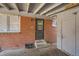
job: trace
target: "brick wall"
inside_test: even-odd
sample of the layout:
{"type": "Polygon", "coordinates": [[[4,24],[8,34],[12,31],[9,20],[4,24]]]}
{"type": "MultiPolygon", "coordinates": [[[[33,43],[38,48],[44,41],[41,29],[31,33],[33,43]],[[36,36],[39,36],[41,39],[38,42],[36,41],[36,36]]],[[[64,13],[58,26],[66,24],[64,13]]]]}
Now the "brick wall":
{"type": "MultiPolygon", "coordinates": [[[[6,33],[0,34],[0,47],[8,47],[6,48],[11,47],[24,47],[24,44],[27,43],[34,43],[35,41],[35,18],[28,17],[22,16],[21,17],[21,32],[19,33],[6,33]],[[31,21],[31,19],[32,19],[32,20],[31,21]]],[[[48,20],[45,20],[44,27],[44,38],[49,42],[55,42],[55,41],[56,36],[55,31],[56,33],[55,28],[52,27],[52,22],[48,20]]]]}
{"type": "Polygon", "coordinates": [[[55,43],[56,41],[56,28],[52,26],[52,20],[49,20],[45,19],[44,24],[44,37],[47,42],[51,43],[55,43]]]}
{"type": "Polygon", "coordinates": [[[3,47],[23,47],[25,43],[30,43],[34,42],[35,38],[35,18],[34,21],[31,21],[32,18],[30,17],[26,17],[22,16],[21,19],[21,32],[19,33],[10,33],[6,34],[8,33],[0,34],[0,46],[3,47]]]}

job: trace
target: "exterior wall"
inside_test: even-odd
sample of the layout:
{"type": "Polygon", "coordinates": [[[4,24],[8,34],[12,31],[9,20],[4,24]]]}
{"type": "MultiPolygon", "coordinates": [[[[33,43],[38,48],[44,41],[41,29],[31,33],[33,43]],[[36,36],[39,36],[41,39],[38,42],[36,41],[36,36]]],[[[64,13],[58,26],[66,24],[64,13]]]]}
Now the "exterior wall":
{"type": "MultiPolygon", "coordinates": [[[[35,26],[36,22],[35,24],[35,18],[28,17],[22,16],[21,17],[21,21],[20,25],[21,23],[20,27],[21,25],[20,29],[21,27],[21,32],[17,33],[3,33],[1,34],[0,32],[0,47],[5,48],[10,48],[14,47],[15,49],[15,47],[19,48],[20,47],[24,47],[26,43],[34,43],[35,41],[35,26]]],[[[44,36],[47,41],[53,43],[51,42],[55,42],[56,36],[55,32],[56,34],[55,29],[55,28],[52,27],[52,21],[48,20],[45,20],[44,27],[44,36]]]]}
{"type": "Polygon", "coordinates": [[[6,33],[0,34],[0,47],[23,47],[25,43],[34,43],[35,37],[35,18],[34,21],[31,21],[32,18],[30,17],[26,17],[22,16],[21,19],[21,32],[19,33],[6,33]]]}
{"type": "Polygon", "coordinates": [[[56,28],[52,26],[52,20],[49,20],[45,19],[44,22],[44,38],[47,42],[51,43],[55,43],[56,41],[56,28]]]}
{"type": "Polygon", "coordinates": [[[79,6],[78,7],[73,8],[66,11],[62,12],[56,15],[58,16],[58,19],[59,21],[57,21],[58,27],[57,29],[59,30],[57,31],[57,48],[61,49],[62,50],[68,53],[68,54],[71,54],[71,55],[78,55],[79,56],[79,11],[78,10],[79,10],[79,6]],[[74,14],[74,12],[77,12],[77,14],[74,14]],[[59,26],[59,23],[61,26],[59,26]],[[60,45],[58,45],[59,43],[60,45]],[[61,20],[60,20],[61,19],[61,20]],[[61,42],[60,41],[61,41],[61,42]],[[61,45],[61,46],[60,46],[61,45]]]}
{"type": "Polygon", "coordinates": [[[75,32],[76,36],[76,41],[75,39],[76,45],[75,43],[76,47],[76,55],[79,56],[79,11],[76,16],[76,23],[75,21],[76,25],[75,23],[76,27],[75,26],[76,30],[75,28],[76,32],[76,34],[75,32]]]}

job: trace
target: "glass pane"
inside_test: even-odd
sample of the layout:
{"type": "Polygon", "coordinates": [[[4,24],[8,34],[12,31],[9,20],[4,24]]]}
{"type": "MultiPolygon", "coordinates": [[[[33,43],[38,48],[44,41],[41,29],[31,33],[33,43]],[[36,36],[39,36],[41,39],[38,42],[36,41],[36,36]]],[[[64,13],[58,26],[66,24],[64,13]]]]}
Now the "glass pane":
{"type": "Polygon", "coordinates": [[[43,30],[43,20],[38,20],[37,22],[37,26],[38,30],[43,30]]]}
{"type": "Polygon", "coordinates": [[[20,32],[20,20],[19,16],[10,16],[10,32],[20,32]]]}
{"type": "Polygon", "coordinates": [[[0,32],[7,32],[7,16],[3,15],[0,15],[0,32]]]}
{"type": "Polygon", "coordinates": [[[43,30],[43,26],[38,26],[38,30],[43,30]]]}
{"type": "Polygon", "coordinates": [[[38,25],[43,25],[43,20],[39,20],[37,21],[38,25]]]}

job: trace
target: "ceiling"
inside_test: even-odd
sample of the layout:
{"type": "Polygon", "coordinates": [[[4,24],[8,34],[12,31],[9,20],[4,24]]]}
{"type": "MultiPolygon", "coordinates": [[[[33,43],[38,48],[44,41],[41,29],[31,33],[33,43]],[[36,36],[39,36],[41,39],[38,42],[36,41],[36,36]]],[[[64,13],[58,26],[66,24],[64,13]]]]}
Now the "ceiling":
{"type": "Polygon", "coordinates": [[[32,16],[40,18],[45,18],[43,17],[51,18],[53,14],[57,13],[61,11],[65,8],[64,6],[68,4],[66,3],[0,3],[0,13],[10,15],[19,15],[23,16],[21,15],[28,16],[32,16]]]}

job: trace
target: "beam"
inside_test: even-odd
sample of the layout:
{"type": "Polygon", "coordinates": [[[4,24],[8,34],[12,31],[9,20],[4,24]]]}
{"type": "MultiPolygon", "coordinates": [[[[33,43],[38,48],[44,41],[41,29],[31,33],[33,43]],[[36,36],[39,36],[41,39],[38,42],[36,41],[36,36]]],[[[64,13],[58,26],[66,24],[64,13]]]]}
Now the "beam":
{"type": "Polygon", "coordinates": [[[12,3],[12,7],[13,5],[14,7],[18,12],[19,10],[17,6],[16,3],[12,3]]]}
{"type": "Polygon", "coordinates": [[[52,9],[53,9],[58,6],[62,4],[63,3],[57,3],[51,6],[41,13],[39,14],[42,15],[51,10],[52,9]]]}
{"type": "Polygon", "coordinates": [[[63,11],[65,8],[64,7],[59,9],[58,9],[47,14],[45,15],[48,16],[49,16],[56,13],[63,11]]]}
{"type": "Polygon", "coordinates": [[[7,10],[9,9],[3,4],[1,2],[0,5],[2,6],[7,10]]]}
{"type": "Polygon", "coordinates": [[[23,9],[25,13],[28,13],[30,3],[24,3],[23,5],[23,9]]]}
{"type": "Polygon", "coordinates": [[[50,19],[51,19],[51,18],[44,15],[35,14],[31,13],[26,14],[25,12],[25,14],[21,13],[23,14],[19,13],[10,13],[12,12],[9,13],[5,11],[4,12],[0,12],[0,15],[4,15],[11,16],[28,16],[29,18],[29,16],[34,18],[38,18],[45,19],[43,18],[50,19]]]}
{"type": "Polygon", "coordinates": [[[27,3],[27,11],[26,11],[28,14],[30,3],[27,3]]]}
{"type": "Polygon", "coordinates": [[[24,3],[16,3],[17,8],[19,12],[21,12],[25,10],[25,8],[24,10],[25,6],[24,3]]]}
{"type": "Polygon", "coordinates": [[[35,14],[46,4],[44,3],[43,3],[38,6],[40,7],[37,7],[37,8],[34,12],[33,14],[35,14]]]}
{"type": "Polygon", "coordinates": [[[79,4],[68,4],[64,6],[63,7],[51,12],[47,14],[46,15],[46,16],[50,16],[57,13],[62,12],[62,11],[70,9],[74,7],[79,6],[79,4]]]}

